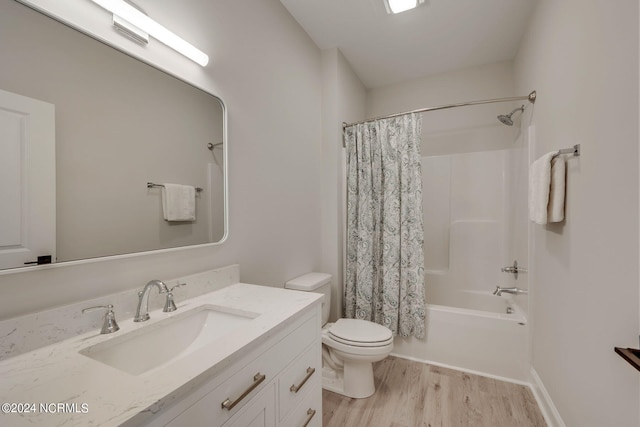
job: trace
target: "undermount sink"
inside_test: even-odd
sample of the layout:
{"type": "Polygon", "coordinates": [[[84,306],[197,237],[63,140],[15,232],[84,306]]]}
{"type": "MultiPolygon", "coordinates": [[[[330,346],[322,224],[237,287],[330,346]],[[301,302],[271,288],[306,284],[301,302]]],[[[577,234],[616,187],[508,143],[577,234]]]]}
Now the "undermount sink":
{"type": "Polygon", "coordinates": [[[139,375],[171,363],[211,343],[218,338],[225,336],[259,316],[258,313],[247,312],[213,305],[204,305],[185,312],[84,349],[79,352],[83,355],[110,366],[133,375],[139,375]]]}

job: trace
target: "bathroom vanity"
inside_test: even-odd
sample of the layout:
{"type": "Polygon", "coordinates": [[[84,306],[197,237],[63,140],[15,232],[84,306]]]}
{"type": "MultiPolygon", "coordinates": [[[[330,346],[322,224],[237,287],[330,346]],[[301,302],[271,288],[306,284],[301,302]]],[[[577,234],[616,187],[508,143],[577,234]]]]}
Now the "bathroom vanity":
{"type": "Polygon", "coordinates": [[[0,361],[0,401],[16,404],[0,415],[0,424],[8,426],[31,425],[168,426],[320,426],[322,417],[321,398],[321,354],[320,325],[321,295],[240,283],[177,303],[178,311],[165,313],[158,309],[150,312],[150,321],[136,323],[129,319],[118,319],[120,331],[104,335],[97,330],[0,361]]]}

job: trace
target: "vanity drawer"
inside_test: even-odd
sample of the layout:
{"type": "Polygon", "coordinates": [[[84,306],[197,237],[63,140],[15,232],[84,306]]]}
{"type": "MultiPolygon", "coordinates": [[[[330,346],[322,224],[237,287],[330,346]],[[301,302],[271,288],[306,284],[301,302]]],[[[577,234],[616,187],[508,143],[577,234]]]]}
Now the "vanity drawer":
{"type": "Polygon", "coordinates": [[[321,343],[315,342],[298,358],[289,365],[281,375],[278,381],[278,394],[279,400],[280,420],[286,418],[290,411],[309,393],[306,392],[316,387],[318,378],[321,376],[321,343]]]}
{"type": "Polygon", "coordinates": [[[322,427],[322,399],[321,378],[319,376],[313,380],[309,380],[309,388],[302,397],[298,405],[293,408],[285,419],[280,425],[282,427],[322,427]]]}
{"type": "MultiPolygon", "coordinates": [[[[275,400],[275,385],[271,384],[247,405],[243,411],[229,420],[223,427],[276,427],[275,400]]],[[[186,427],[191,425],[184,425],[186,427]]]]}
{"type": "Polygon", "coordinates": [[[317,336],[319,331],[317,317],[313,315],[300,326],[271,346],[261,355],[256,354],[253,359],[227,379],[189,407],[166,425],[170,427],[187,426],[191,427],[204,426],[220,426],[227,421],[266,387],[273,386],[273,380],[307,347],[313,342],[317,342],[317,336]],[[223,407],[224,401],[229,409],[223,407]]]}

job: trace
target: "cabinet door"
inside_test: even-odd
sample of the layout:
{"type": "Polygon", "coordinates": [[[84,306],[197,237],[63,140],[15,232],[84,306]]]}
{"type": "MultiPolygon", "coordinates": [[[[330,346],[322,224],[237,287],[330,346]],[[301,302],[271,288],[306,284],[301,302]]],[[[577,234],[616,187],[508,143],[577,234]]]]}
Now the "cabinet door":
{"type": "Polygon", "coordinates": [[[266,388],[263,392],[250,401],[243,409],[224,425],[224,427],[275,427],[276,423],[275,404],[275,383],[266,388]]]}

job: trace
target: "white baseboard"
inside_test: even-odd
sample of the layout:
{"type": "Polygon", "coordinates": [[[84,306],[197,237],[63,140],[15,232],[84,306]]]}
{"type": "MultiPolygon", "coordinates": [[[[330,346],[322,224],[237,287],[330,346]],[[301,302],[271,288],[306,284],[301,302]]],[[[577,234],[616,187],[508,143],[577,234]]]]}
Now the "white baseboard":
{"type": "Polygon", "coordinates": [[[566,426],[552,400],[543,383],[534,368],[531,368],[530,374],[531,388],[533,394],[544,417],[548,427],[566,427],[566,426]]]}

